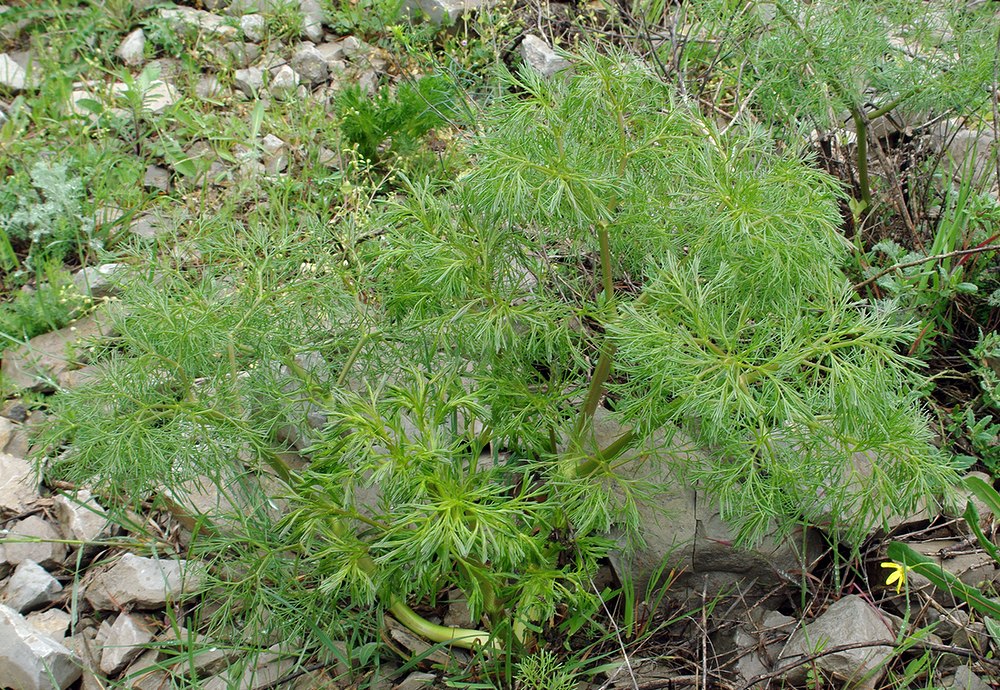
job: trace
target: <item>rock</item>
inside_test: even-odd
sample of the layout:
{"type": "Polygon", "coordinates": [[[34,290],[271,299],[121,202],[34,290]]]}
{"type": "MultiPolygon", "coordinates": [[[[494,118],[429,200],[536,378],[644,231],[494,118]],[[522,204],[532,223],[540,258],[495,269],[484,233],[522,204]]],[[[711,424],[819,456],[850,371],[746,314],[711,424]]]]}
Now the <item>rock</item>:
{"type": "Polygon", "coordinates": [[[765,611],[762,616],[755,611],[751,613],[752,619],[749,623],[738,628],[735,635],[735,642],[737,653],[736,670],[743,682],[748,684],[758,677],[762,677],[772,671],[786,641],[795,628],[798,621],[777,611],[765,611]]]}
{"type": "Polygon", "coordinates": [[[447,611],[444,620],[444,625],[448,627],[453,627],[465,629],[472,629],[478,625],[471,618],[468,603],[460,589],[453,589],[449,591],[449,602],[447,611]]]}
{"type": "MultiPolygon", "coordinates": [[[[959,539],[935,539],[908,544],[917,552],[934,560],[940,567],[958,578],[966,584],[979,588],[987,586],[1000,581],[1000,571],[991,557],[983,551],[970,551],[967,541],[959,539]]],[[[925,590],[933,590],[935,600],[947,607],[959,605],[962,601],[950,592],[936,588],[923,576],[912,572],[907,578],[908,587],[912,591],[925,590]]]]}
{"type": "Polygon", "coordinates": [[[102,646],[100,665],[100,670],[109,677],[115,676],[143,651],[142,646],[153,640],[153,633],[144,620],[137,616],[123,613],[117,617],[108,634],[102,646]]]}
{"type": "Polygon", "coordinates": [[[95,299],[117,294],[119,281],[115,279],[116,274],[119,280],[128,270],[127,265],[119,263],[108,263],[97,266],[91,266],[80,269],[72,277],[74,286],[79,293],[95,299]]]}
{"type": "Polygon", "coordinates": [[[985,681],[972,671],[971,667],[967,665],[960,665],[955,670],[953,683],[949,685],[945,683],[944,687],[956,688],[954,690],[991,690],[992,686],[985,681]]]}
{"type": "Polygon", "coordinates": [[[8,383],[16,387],[35,391],[50,392],[56,388],[53,384],[58,374],[69,369],[72,363],[73,351],[90,339],[107,335],[111,332],[106,315],[98,311],[91,315],[80,319],[65,328],[32,338],[27,344],[6,350],[0,370],[8,383]]]}
{"type": "Polygon", "coordinates": [[[170,188],[170,172],[166,169],[162,167],[153,165],[148,165],[145,171],[143,181],[143,186],[149,190],[157,190],[163,193],[168,193],[170,188]]]}
{"type": "Polygon", "coordinates": [[[105,511],[88,490],[80,490],[73,496],[61,494],[55,496],[53,500],[56,515],[62,528],[63,533],[69,538],[89,543],[95,541],[105,534],[110,524],[105,511]]]}
{"type": "Polygon", "coordinates": [[[264,167],[267,174],[276,174],[282,172],[287,168],[289,161],[289,157],[286,143],[271,133],[262,138],[262,146],[265,156],[264,167]]]}
{"type": "Polygon", "coordinates": [[[866,682],[866,686],[874,686],[883,675],[882,665],[893,653],[895,634],[887,620],[878,611],[857,595],[848,595],[830,606],[828,610],[812,622],[794,632],[781,654],[779,663],[783,666],[801,659],[804,664],[787,673],[785,677],[791,683],[804,682],[811,667],[824,672],[841,681],[856,682],[874,672],[866,682]],[[807,661],[811,655],[826,648],[854,644],[868,644],[872,645],[823,655],[807,661]]]}
{"type": "Polygon", "coordinates": [[[222,17],[206,11],[180,6],[182,7],[160,8],[161,17],[176,28],[181,29],[187,29],[205,33],[220,38],[235,38],[238,32],[237,28],[228,24],[222,17]]]}
{"type": "Polygon", "coordinates": [[[242,69],[247,68],[253,64],[261,55],[261,47],[251,42],[232,41],[222,45],[221,51],[217,48],[208,49],[221,61],[228,61],[232,66],[242,69]]]}
{"type": "Polygon", "coordinates": [[[467,15],[484,8],[490,8],[500,4],[495,0],[405,0],[404,9],[410,13],[418,11],[425,15],[430,22],[439,25],[448,25],[453,24],[467,15]]]}
{"type": "Polygon", "coordinates": [[[129,66],[138,66],[142,64],[144,60],[145,36],[144,32],[142,28],[138,28],[128,34],[122,41],[116,51],[116,55],[121,59],[123,63],[129,66]]]}
{"type": "Polygon", "coordinates": [[[270,79],[268,87],[269,91],[274,97],[284,99],[290,99],[294,97],[299,83],[299,76],[292,68],[287,65],[282,65],[273,73],[270,79]]]}
{"type": "Polygon", "coordinates": [[[318,162],[324,167],[336,170],[343,170],[344,162],[341,154],[325,147],[321,147],[319,151],[318,162]]]}
{"type": "Polygon", "coordinates": [[[245,38],[249,41],[256,43],[263,41],[266,33],[266,24],[264,16],[260,14],[245,14],[240,19],[240,27],[245,38]]]}
{"type": "Polygon", "coordinates": [[[81,670],[79,659],[66,647],[38,631],[22,616],[11,608],[0,604],[0,687],[22,690],[64,690],[80,678],[81,670]]]}
{"type": "Polygon", "coordinates": [[[195,87],[195,92],[198,98],[205,100],[215,99],[224,96],[226,91],[222,84],[216,76],[212,75],[205,75],[200,78],[195,87]]]}
{"type": "Polygon", "coordinates": [[[29,410],[21,400],[15,398],[5,402],[0,410],[0,417],[19,423],[25,422],[29,416],[29,410]]]}
{"type": "Polygon", "coordinates": [[[0,513],[6,513],[19,514],[24,512],[38,500],[39,496],[38,490],[39,486],[34,468],[29,462],[20,457],[0,452],[0,513]]]}
{"type": "Polygon", "coordinates": [[[455,648],[448,649],[434,648],[430,644],[414,635],[406,628],[390,616],[387,615],[383,618],[390,640],[414,657],[420,657],[430,663],[447,667],[455,657],[465,657],[463,650],[455,648]]]}
{"type": "Polygon", "coordinates": [[[114,610],[129,605],[143,609],[162,607],[168,600],[178,599],[197,590],[202,579],[200,571],[182,560],[162,560],[140,557],[127,552],[111,569],[97,575],[85,589],[85,597],[97,610],[114,610]]]}
{"type": "Polygon", "coordinates": [[[100,380],[101,376],[101,371],[100,367],[88,365],[77,369],[73,369],[62,372],[57,376],[56,381],[60,390],[67,390],[100,380]]]}
{"type": "Polygon", "coordinates": [[[302,27],[302,35],[314,43],[318,43],[322,41],[323,37],[323,30],[322,26],[325,21],[325,14],[322,6],[318,0],[300,0],[299,4],[301,12],[303,16],[302,27]]]}
{"type": "Polygon", "coordinates": [[[0,595],[0,603],[5,605],[23,614],[41,607],[54,601],[62,590],[62,585],[36,562],[29,560],[23,560],[17,567],[0,595]]]}
{"type": "MultiPolygon", "coordinates": [[[[13,20],[4,17],[0,24],[0,36],[3,40],[12,42],[18,37],[22,30],[29,26],[32,21],[23,15],[21,19],[13,20]]],[[[0,5],[0,16],[13,9],[6,5],[0,5]]]]}
{"type": "Polygon", "coordinates": [[[342,42],[338,41],[319,43],[314,49],[324,58],[327,64],[328,71],[337,65],[342,64],[345,57],[344,48],[342,42]]]}
{"type": "Polygon", "coordinates": [[[329,71],[326,58],[316,47],[310,44],[303,44],[294,54],[291,60],[291,68],[308,82],[314,85],[322,83],[328,79],[329,71]]]}
{"type": "Polygon", "coordinates": [[[54,527],[37,515],[33,515],[16,522],[10,529],[3,541],[7,561],[13,564],[19,564],[25,561],[32,561],[45,568],[54,568],[61,565],[67,554],[66,545],[60,542],[62,537],[54,527]]]}
{"type": "Polygon", "coordinates": [[[419,672],[412,672],[400,683],[395,688],[395,690],[419,690],[433,685],[436,680],[435,674],[417,671],[419,672]]]}
{"type": "Polygon", "coordinates": [[[549,78],[561,71],[570,67],[569,61],[559,55],[541,38],[529,34],[524,37],[518,49],[519,53],[526,64],[543,77],[549,78]]]}
{"type": "Polygon", "coordinates": [[[338,41],[342,55],[349,60],[355,60],[356,58],[365,56],[371,51],[371,47],[367,44],[354,36],[348,36],[338,41]]]}
{"type": "Polygon", "coordinates": [[[0,417],[0,453],[4,450],[12,438],[18,426],[16,424],[6,417],[0,417]]]}
{"type": "Polygon", "coordinates": [[[373,96],[378,92],[378,77],[376,71],[372,69],[367,69],[360,73],[357,78],[357,82],[358,86],[363,93],[373,96]]]}
{"type": "Polygon", "coordinates": [[[264,70],[259,67],[248,67],[250,68],[236,70],[234,74],[234,85],[249,98],[255,98],[263,87],[264,81],[264,70]]]}
{"type": "Polygon", "coordinates": [[[111,206],[101,206],[94,210],[94,220],[96,228],[105,230],[109,230],[108,226],[112,226],[125,216],[125,210],[111,206]]]}
{"type": "Polygon", "coordinates": [[[141,653],[122,675],[127,684],[128,690],[165,690],[172,687],[170,674],[158,664],[159,654],[158,649],[147,649],[141,653]]]}
{"type": "Polygon", "coordinates": [[[167,82],[161,81],[157,81],[146,91],[143,101],[143,109],[153,114],[160,114],[177,102],[178,96],[175,88],[167,82]]]}
{"type": "Polygon", "coordinates": [[[129,227],[129,232],[145,240],[154,240],[159,236],[164,233],[167,229],[161,219],[154,214],[148,213],[144,213],[134,220],[129,227]]]}
{"type": "Polygon", "coordinates": [[[6,53],[0,53],[0,87],[16,92],[24,90],[26,86],[27,78],[26,71],[6,53]]]}
{"type": "Polygon", "coordinates": [[[29,613],[26,617],[27,622],[41,633],[50,637],[54,640],[58,641],[62,639],[72,620],[72,615],[60,609],[53,608],[42,612],[35,612],[29,613]]]}

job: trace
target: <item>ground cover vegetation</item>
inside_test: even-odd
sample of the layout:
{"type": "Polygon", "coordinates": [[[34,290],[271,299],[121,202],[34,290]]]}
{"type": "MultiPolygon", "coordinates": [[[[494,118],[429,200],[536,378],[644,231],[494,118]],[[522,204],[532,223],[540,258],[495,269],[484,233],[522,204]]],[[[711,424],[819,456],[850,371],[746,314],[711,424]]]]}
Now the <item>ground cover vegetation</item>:
{"type": "MultiPolygon", "coordinates": [[[[39,467],[54,486],[95,486],[129,530],[128,546],[145,553],[176,553],[208,564],[203,605],[175,609],[179,626],[199,629],[213,644],[256,653],[290,639],[303,666],[345,665],[350,682],[376,687],[390,647],[379,640],[383,612],[438,648],[467,648],[473,656],[442,674],[453,687],[568,688],[600,677],[614,659],[708,613],[673,609],[661,626],[638,611],[638,599],[660,602],[671,577],[653,578],[650,592],[594,584],[603,563],[643,542],[641,507],[684,482],[712,497],[742,547],[813,525],[836,547],[829,579],[800,582],[801,601],[849,582],[866,584],[871,538],[893,518],[950,502],[962,470],[1000,467],[996,157],[998,16],[989,3],[619,2],[575,6],[497,5],[443,29],[409,14],[401,3],[331,2],[325,6],[327,30],[360,38],[383,67],[372,88],[358,80],[321,95],[182,98],[160,107],[163,84],[195,85],[209,63],[222,86],[235,86],[239,56],[215,48],[213,38],[131,5],[54,0],[8,7],[5,49],[30,48],[38,81],[29,93],[4,93],[0,203],[1,333],[9,350],[99,308],[114,335],[88,348],[89,382],[23,398],[48,416],[34,440],[39,467]],[[207,478],[236,510],[196,519],[180,540],[165,536],[166,499],[207,478]],[[571,68],[552,77],[524,64],[513,47],[537,23],[566,46],[571,68]],[[91,296],[70,272],[109,261],[125,265],[111,298],[91,296]],[[145,68],[128,67],[113,55],[122,36],[140,25],[147,33],[145,68]],[[467,628],[441,625],[433,615],[444,599],[458,595],[469,604],[467,628]],[[166,230],[149,239],[126,229],[145,211],[157,211],[166,230]],[[143,182],[149,165],[174,171],[166,189],[143,182]],[[278,167],[269,135],[295,152],[278,167]],[[961,151],[942,143],[973,132],[976,144],[961,151]],[[616,436],[597,434],[598,418],[614,420],[616,436]],[[67,105],[85,81],[89,96],[67,105]]],[[[885,664],[891,684],[933,683],[934,666],[905,638],[885,664]]],[[[265,10],[265,51],[296,40],[303,19],[297,2],[265,10]]],[[[912,572],[951,582],[907,547],[892,546],[899,582],[912,572]]],[[[951,584],[978,613],[991,616],[990,592],[951,584]]],[[[195,688],[202,681],[173,670],[170,683],[195,688]]],[[[965,517],[993,556],[974,509],[965,517]]],[[[995,511],[988,485],[972,488],[995,511]]],[[[196,652],[177,643],[170,660],[196,652]]]]}

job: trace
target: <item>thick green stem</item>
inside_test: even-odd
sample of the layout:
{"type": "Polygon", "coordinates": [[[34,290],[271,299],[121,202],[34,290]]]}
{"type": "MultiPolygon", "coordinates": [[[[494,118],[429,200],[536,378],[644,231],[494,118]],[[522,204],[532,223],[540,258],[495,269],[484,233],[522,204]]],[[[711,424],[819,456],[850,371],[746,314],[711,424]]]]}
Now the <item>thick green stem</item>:
{"type": "Polygon", "coordinates": [[[478,630],[448,627],[434,624],[420,616],[402,601],[399,597],[392,595],[389,602],[389,610],[398,621],[413,632],[435,643],[444,643],[454,646],[468,649],[481,648],[499,650],[499,645],[488,633],[478,630]]]}

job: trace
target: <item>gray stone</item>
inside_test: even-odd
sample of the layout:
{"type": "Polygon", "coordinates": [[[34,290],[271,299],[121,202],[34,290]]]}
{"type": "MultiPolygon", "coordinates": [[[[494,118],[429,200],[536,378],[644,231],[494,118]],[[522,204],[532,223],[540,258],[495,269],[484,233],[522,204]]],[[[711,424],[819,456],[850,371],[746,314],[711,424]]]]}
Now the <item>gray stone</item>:
{"type": "Polygon", "coordinates": [[[164,690],[173,687],[170,674],[157,663],[159,659],[159,652],[155,649],[148,649],[140,654],[135,660],[124,672],[122,676],[130,690],[164,690]]]}
{"type": "Polygon", "coordinates": [[[59,330],[37,336],[24,345],[6,350],[1,369],[8,383],[18,388],[50,392],[55,389],[54,382],[59,373],[68,370],[71,366],[75,350],[90,339],[108,335],[110,329],[106,315],[98,311],[91,315],[78,320],[71,325],[59,330]]]}
{"type": "Polygon", "coordinates": [[[238,68],[246,68],[252,65],[261,55],[261,47],[251,42],[244,42],[234,41],[223,44],[224,55],[228,57],[232,65],[238,68]]]}
{"type": "Polygon", "coordinates": [[[54,527],[36,514],[14,523],[3,540],[7,562],[19,564],[25,561],[33,561],[45,568],[53,568],[61,565],[67,554],[66,545],[60,542],[62,537],[54,527]]]}
{"type": "Polygon", "coordinates": [[[406,0],[403,7],[411,13],[418,11],[427,17],[430,22],[440,25],[449,25],[457,22],[464,17],[485,8],[490,8],[498,4],[497,0],[406,0]]]}
{"type": "Polygon", "coordinates": [[[195,92],[198,98],[205,100],[217,99],[225,95],[226,91],[222,84],[216,76],[212,75],[205,75],[200,78],[195,87],[195,92]]]}
{"type": "Polygon", "coordinates": [[[143,100],[143,108],[153,114],[161,114],[169,107],[176,103],[178,99],[178,95],[176,89],[170,84],[163,81],[156,81],[145,93],[143,100]]]}
{"type": "Polygon", "coordinates": [[[332,41],[318,44],[315,49],[325,60],[329,70],[338,65],[343,64],[343,59],[346,58],[342,41],[332,41]]]}
{"type": "Polygon", "coordinates": [[[107,230],[109,226],[116,224],[119,220],[125,216],[125,210],[111,206],[102,206],[95,209],[94,216],[95,228],[107,230]]]}
{"type": "Polygon", "coordinates": [[[319,84],[327,80],[329,73],[326,57],[312,44],[303,44],[294,54],[291,60],[291,67],[305,80],[315,85],[319,84]]]}
{"type": "Polygon", "coordinates": [[[4,450],[13,436],[18,426],[18,425],[6,417],[0,417],[0,453],[4,450]]]}
{"type": "Polygon", "coordinates": [[[80,269],[73,276],[73,285],[80,294],[87,295],[95,299],[117,294],[120,280],[123,274],[127,273],[128,268],[125,264],[117,263],[108,263],[97,266],[91,266],[80,269]]]}
{"type": "Polygon", "coordinates": [[[785,679],[796,684],[805,680],[811,667],[831,675],[838,680],[855,684],[866,678],[866,686],[874,686],[884,673],[883,663],[892,655],[896,637],[889,620],[858,595],[849,595],[830,606],[828,610],[812,622],[793,633],[780,656],[781,666],[802,660],[804,664],[788,672],[785,679]],[[856,644],[867,645],[809,659],[815,652],[832,647],[856,644]]]}
{"type": "Polygon", "coordinates": [[[287,168],[289,161],[287,146],[284,141],[272,134],[266,134],[262,140],[262,148],[265,154],[265,159],[264,164],[266,173],[271,174],[276,174],[282,172],[287,168]]]}
{"type": "Polygon", "coordinates": [[[322,26],[325,21],[325,14],[322,6],[318,0],[300,0],[299,4],[301,12],[303,16],[302,27],[302,35],[312,42],[317,43],[321,42],[323,38],[323,30],[322,26]]]}
{"type": "Polygon", "coordinates": [[[529,34],[524,37],[518,49],[520,55],[527,65],[543,77],[548,78],[553,76],[557,73],[570,67],[569,61],[557,54],[543,39],[529,34]]]}
{"type": "Polygon", "coordinates": [[[101,367],[88,365],[76,369],[72,369],[61,372],[57,375],[56,381],[60,390],[67,390],[98,381],[101,377],[101,367]]]}
{"type": "Polygon", "coordinates": [[[289,99],[294,97],[299,83],[299,76],[292,68],[287,65],[282,65],[273,72],[268,85],[268,90],[274,97],[284,99],[289,99]]]}
{"type": "Polygon", "coordinates": [[[23,458],[5,453],[0,453],[0,513],[21,514],[38,500],[39,496],[38,490],[39,486],[34,468],[30,463],[23,458]]]}
{"type": "Polygon", "coordinates": [[[106,533],[109,526],[109,521],[105,511],[88,490],[82,490],[77,492],[75,496],[60,494],[54,497],[53,501],[55,512],[64,533],[67,537],[87,543],[93,542],[106,533]]]}
{"type": "Polygon", "coordinates": [[[27,614],[26,619],[35,629],[57,641],[63,638],[72,620],[72,616],[67,612],[57,608],[53,608],[48,610],[40,612],[38,611],[27,614]]]}
{"type": "Polygon", "coordinates": [[[17,567],[0,595],[0,603],[5,605],[23,614],[49,604],[57,598],[62,589],[62,585],[35,561],[24,560],[17,567]]]}
{"type": "Polygon", "coordinates": [[[0,87],[16,92],[24,90],[26,86],[27,78],[26,71],[5,52],[0,55],[0,87]]]}
{"type": "Polygon", "coordinates": [[[0,416],[14,422],[21,423],[26,421],[30,414],[26,405],[19,399],[15,398],[5,402],[0,410],[0,416]]]}
{"type": "Polygon", "coordinates": [[[943,685],[947,688],[953,688],[956,690],[991,690],[992,686],[985,681],[972,671],[971,667],[967,665],[960,665],[955,670],[952,683],[943,685]]]}
{"type": "Polygon", "coordinates": [[[751,613],[751,621],[737,629],[734,640],[736,648],[736,671],[744,683],[750,683],[756,678],[761,677],[772,671],[786,641],[798,622],[793,618],[776,611],[767,611],[760,615],[755,608],[751,613]]]}
{"type": "Polygon", "coordinates": [[[155,215],[150,213],[146,213],[141,215],[132,222],[129,228],[131,233],[145,240],[154,240],[167,230],[163,222],[155,215]]]}
{"type": "MultiPolygon", "coordinates": [[[[15,21],[7,18],[0,22],[0,38],[9,41],[14,41],[23,29],[29,26],[31,21],[29,18],[22,15],[22,18],[15,21]]],[[[11,10],[11,7],[4,5],[0,5],[0,15],[11,10]]]]}
{"type": "Polygon", "coordinates": [[[148,165],[145,171],[143,181],[143,185],[146,189],[159,191],[163,193],[169,192],[170,186],[170,172],[165,168],[153,165],[148,165]]]}
{"type": "Polygon", "coordinates": [[[343,56],[349,60],[355,60],[356,58],[365,56],[371,51],[371,47],[363,41],[354,36],[347,36],[338,42],[343,56]]]}
{"type": "Polygon", "coordinates": [[[97,610],[112,610],[131,605],[137,608],[147,609],[161,607],[169,600],[179,599],[197,590],[202,579],[200,570],[182,560],[160,560],[140,557],[127,552],[111,569],[97,575],[85,589],[85,597],[97,610]]]}
{"type": "Polygon", "coordinates": [[[285,5],[289,0],[232,0],[227,7],[226,12],[231,16],[241,16],[249,13],[266,14],[273,13],[274,10],[285,5]]]}
{"type": "Polygon", "coordinates": [[[432,685],[436,680],[436,675],[432,673],[422,672],[411,672],[405,679],[396,686],[395,690],[421,690],[421,688],[426,688],[432,685]]]}
{"type": "Polygon", "coordinates": [[[249,41],[256,43],[263,41],[266,31],[266,24],[264,16],[260,14],[245,14],[240,19],[240,27],[245,38],[249,41]]]}
{"type": "Polygon", "coordinates": [[[102,646],[100,665],[100,670],[110,677],[116,676],[120,672],[143,651],[142,646],[153,640],[153,633],[144,620],[136,615],[122,613],[118,616],[108,633],[102,646]]]}
{"type": "Polygon", "coordinates": [[[255,98],[263,87],[264,81],[264,69],[257,67],[248,67],[250,68],[236,70],[234,74],[234,85],[249,98],[255,98]]]}
{"type": "Polygon", "coordinates": [[[121,59],[123,63],[129,66],[138,66],[142,64],[144,60],[145,36],[143,29],[138,28],[128,34],[122,41],[116,51],[116,55],[121,59]]]}
{"type": "Polygon", "coordinates": [[[21,614],[0,603],[0,687],[22,690],[64,690],[80,678],[81,670],[79,659],[66,647],[35,629],[21,614]]]}
{"type": "Polygon", "coordinates": [[[177,28],[184,28],[201,32],[220,38],[235,38],[238,32],[237,28],[228,24],[222,17],[205,11],[187,7],[160,8],[160,16],[177,28]]]}

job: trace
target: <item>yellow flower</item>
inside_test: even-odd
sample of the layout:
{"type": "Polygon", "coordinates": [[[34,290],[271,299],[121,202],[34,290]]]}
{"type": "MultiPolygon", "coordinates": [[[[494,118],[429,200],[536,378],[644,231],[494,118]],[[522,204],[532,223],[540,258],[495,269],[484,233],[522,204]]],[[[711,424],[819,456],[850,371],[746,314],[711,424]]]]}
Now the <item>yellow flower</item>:
{"type": "Polygon", "coordinates": [[[894,562],[885,562],[881,563],[881,568],[890,568],[894,571],[888,575],[885,585],[890,586],[896,583],[896,592],[899,593],[906,580],[906,575],[913,568],[894,562]]]}

